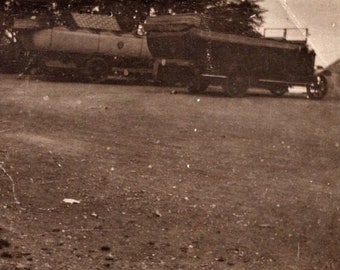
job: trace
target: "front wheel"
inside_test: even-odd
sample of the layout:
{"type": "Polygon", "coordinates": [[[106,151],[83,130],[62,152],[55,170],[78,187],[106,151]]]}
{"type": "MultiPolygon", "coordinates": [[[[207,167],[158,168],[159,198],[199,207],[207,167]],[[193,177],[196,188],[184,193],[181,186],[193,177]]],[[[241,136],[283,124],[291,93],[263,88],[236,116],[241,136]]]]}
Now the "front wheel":
{"type": "Polygon", "coordinates": [[[327,93],[328,89],[328,86],[327,81],[325,77],[321,75],[317,75],[319,76],[316,76],[313,83],[307,86],[307,94],[310,99],[319,100],[323,98],[327,93]]]}

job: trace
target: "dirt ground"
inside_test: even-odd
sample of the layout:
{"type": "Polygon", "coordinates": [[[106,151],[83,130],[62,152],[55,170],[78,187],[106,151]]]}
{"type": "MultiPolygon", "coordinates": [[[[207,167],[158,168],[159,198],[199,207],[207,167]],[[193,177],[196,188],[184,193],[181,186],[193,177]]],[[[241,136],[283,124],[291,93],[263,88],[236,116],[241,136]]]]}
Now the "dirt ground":
{"type": "Polygon", "coordinates": [[[253,91],[242,99],[225,98],[213,88],[200,95],[190,95],[182,88],[131,85],[114,82],[103,85],[35,80],[27,77],[17,81],[14,75],[0,75],[0,270],[25,269],[92,269],[274,269],[340,269],[340,217],[339,213],[340,199],[339,179],[340,173],[340,102],[336,100],[310,101],[302,94],[290,94],[281,98],[274,98],[264,91],[253,91]]]}

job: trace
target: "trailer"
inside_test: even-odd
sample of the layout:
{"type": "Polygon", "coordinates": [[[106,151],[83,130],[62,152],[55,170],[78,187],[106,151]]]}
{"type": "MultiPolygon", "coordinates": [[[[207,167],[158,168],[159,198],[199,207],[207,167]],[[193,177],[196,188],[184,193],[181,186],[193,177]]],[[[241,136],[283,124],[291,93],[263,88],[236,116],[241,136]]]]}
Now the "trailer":
{"type": "Polygon", "coordinates": [[[15,21],[13,28],[18,30],[18,40],[19,40],[30,59],[28,67],[36,72],[62,72],[76,74],[85,77],[88,81],[97,83],[104,82],[110,76],[128,76],[131,74],[152,74],[153,70],[153,60],[151,54],[148,49],[146,36],[135,32],[127,32],[122,30],[116,18],[105,15],[82,14],[78,13],[71,13],[68,17],[69,24],[43,26],[35,24],[29,27],[19,19],[15,21]]]}
{"type": "Polygon", "coordinates": [[[166,70],[163,74],[167,74],[170,78],[179,79],[187,85],[189,92],[196,93],[204,91],[210,84],[221,85],[225,94],[230,97],[240,97],[244,95],[249,87],[261,87],[268,88],[275,96],[280,96],[287,92],[290,86],[305,86],[310,99],[322,99],[327,92],[327,80],[321,75],[315,75],[314,71],[315,57],[315,52],[308,47],[307,40],[286,40],[287,28],[282,38],[256,38],[210,31],[207,18],[199,14],[181,14],[152,17],[148,18],[144,26],[148,34],[147,38],[149,50],[155,59],[154,68],[154,73],[156,77],[159,69],[166,70]]]}

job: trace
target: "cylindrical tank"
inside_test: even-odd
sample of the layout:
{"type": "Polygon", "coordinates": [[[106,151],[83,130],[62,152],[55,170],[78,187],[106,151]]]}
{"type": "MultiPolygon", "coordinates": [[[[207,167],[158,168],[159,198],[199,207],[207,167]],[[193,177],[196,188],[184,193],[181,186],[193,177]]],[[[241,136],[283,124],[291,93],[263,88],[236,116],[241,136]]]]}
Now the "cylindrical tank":
{"type": "Polygon", "coordinates": [[[23,35],[23,45],[26,50],[34,50],[47,51],[64,52],[84,54],[99,54],[111,56],[138,58],[152,58],[146,43],[146,38],[127,33],[128,34],[118,34],[111,32],[96,32],[82,29],[73,31],[63,27],[55,27],[53,28],[27,32],[23,35]]]}

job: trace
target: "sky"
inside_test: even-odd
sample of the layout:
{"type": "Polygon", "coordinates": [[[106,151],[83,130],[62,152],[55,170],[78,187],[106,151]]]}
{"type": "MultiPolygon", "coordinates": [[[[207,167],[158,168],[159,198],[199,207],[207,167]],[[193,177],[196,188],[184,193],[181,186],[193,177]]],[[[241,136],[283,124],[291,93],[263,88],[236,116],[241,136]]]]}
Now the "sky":
{"type": "Polygon", "coordinates": [[[317,55],[316,64],[319,65],[326,66],[340,59],[340,0],[264,0],[259,4],[267,10],[265,14],[265,22],[264,27],[269,28],[282,28],[295,27],[308,28],[310,35],[308,38],[309,45],[315,50],[317,55]]]}

